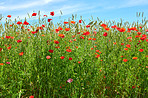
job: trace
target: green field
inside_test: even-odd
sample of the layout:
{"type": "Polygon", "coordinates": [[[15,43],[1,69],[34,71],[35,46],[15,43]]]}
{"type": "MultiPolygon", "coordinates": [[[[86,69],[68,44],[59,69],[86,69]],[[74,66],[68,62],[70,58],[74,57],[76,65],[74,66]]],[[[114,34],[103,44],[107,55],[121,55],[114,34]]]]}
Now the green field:
{"type": "MultiPolygon", "coordinates": [[[[148,33],[147,20],[142,20],[142,22],[135,22],[131,23],[127,22],[101,21],[98,17],[97,20],[92,19],[87,25],[82,19],[75,21],[76,18],[73,14],[71,20],[67,21],[63,23],[58,23],[54,25],[52,20],[42,20],[39,16],[39,24],[29,24],[26,19],[23,21],[19,21],[13,22],[8,18],[6,21],[4,26],[0,24],[0,31],[2,35],[0,38],[0,96],[3,98],[34,98],[56,98],[148,98],[148,39],[147,37],[148,33]],[[2,34],[3,30],[5,32],[2,34]]],[[[38,16],[32,16],[29,18],[36,17],[38,16]]]]}

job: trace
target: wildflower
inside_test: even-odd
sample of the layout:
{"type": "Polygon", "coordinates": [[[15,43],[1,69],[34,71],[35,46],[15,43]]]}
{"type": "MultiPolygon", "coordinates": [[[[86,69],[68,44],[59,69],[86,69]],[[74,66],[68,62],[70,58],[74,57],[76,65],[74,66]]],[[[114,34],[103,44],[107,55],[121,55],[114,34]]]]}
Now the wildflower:
{"type": "Polygon", "coordinates": [[[81,35],[89,35],[91,33],[88,32],[86,32],[81,35]]]}
{"type": "Polygon", "coordinates": [[[102,27],[105,28],[108,26],[105,24],[101,24],[102,27]]]}
{"type": "Polygon", "coordinates": [[[17,23],[18,25],[22,24],[22,22],[18,21],[17,23]]]}
{"type": "Polygon", "coordinates": [[[69,31],[71,29],[69,28],[65,28],[65,31],[69,31]]]}
{"type": "Polygon", "coordinates": [[[78,61],[79,64],[82,62],[78,61]]]}
{"type": "Polygon", "coordinates": [[[72,24],[75,24],[75,21],[71,21],[72,24]]]}
{"type": "Polygon", "coordinates": [[[68,52],[72,52],[71,49],[67,49],[66,51],[68,52]]]}
{"type": "Polygon", "coordinates": [[[23,52],[19,53],[20,56],[24,55],[23,54],[23,52]]]}
{"type": "Polygon", "coordinates": [[[6,36],[7,40],[8,39],[12,36],[6,36]]]}
{"type": "Polygon", "coordinates": [[[47,17],[47,15],[42,15],[45,17],[47,17]]]}
{"type": "Polygon", "coordinates": [[[80,39],[84,39],[84,37],[82,36],[80,36],[80,39]]]}
{"type": "Polygon", "coordinates": [[[11,49],[11,46],[6,48],[9,50],[11,49]]]}
{"type": "Polygon", "coordinates": [[[62,56],[59,58],[63,59],[66,57],[62,56]]]}
{"type": "Polygon", "coordinates": [[[48,23],[49,22],[53,19],[48,19],[48,23]]]}
{"type": "Polygon", "coordinates": [[[76,39],[73,39],[73,41],[76,41],[76,39]]]}
{"type": "Polygon", "coordinates": [[[74,80],[70,78],[70,80],[69,78],[66,82],[70,83],[74,80]]]}
{"type": "Polygon", "coordinates": [[[99,52],[99,50],[96,50],[96,52],[99,52]]]}
{"type": "Polygon", "coordinates": [[[132,59],[137,59],[137,57],[133,57],[132,59]]]}
{"type": "Polygon", "coordinates": [[[144,36],[140,38],[142,41],[143,41],[148,37],[144,36]]]}
{"type": "Polygon", "coordinates": [[[50,48],[49,52],[52,53],[53,53],[54,50],[51,50],[50,48]]]}
{"type": "Polygon", "coordinates": [[[69,56],[69,60],[72,60],[71,56],[70,58],[69,56]]]}
{"type": "Polygon", "coordinates": [[[47,60],[48,59],[52,58],[50,56],[46,56],[47,60]]]}
{"type": "Polygon", "coordinates": [[[68,22],[64,22],[64,24],[68,24],[68,22]]]}
{"type": "Polygon", "coordinates": [[[128,48],[124,48],[124,50],[128,50],[128,48]]]}
{"type": "Polygon", "coordinates": [[[0,65],[5,65],[2,63],[0,63],[0,65]]]}
{"type": "Polygon", "coordinates": [[[99,55],[98,55],[94,57],[96,57],[97,58],[101,56],[99,55]]]}
{"type": "Polygon", "coordinates": [[[6,64],[10,64],[10,62],[6,62],[6,64]]]}
{"type": "Polygon", "coordinates": [[[121,43],[121,45],[124,45],[124,43],[121,43]]]}
{"type": "Polygon", "coordinates": [[[91,26],[89,25],[86,26],[87,28],[91,26]]]}
{"type": "Polygon", "coordinates": [[[66,37],[63,35],[65,34],[59,34],[58,36],[62,38],[66,37]]]}
{"type": "Polygon", "coordinates": [[[34,96],[30,96],[29,98],[34,98],[34,96]]]}
{"type": "Polygon", "coordinates": [[[54,16],[54,11],[49,13],[51,14],[49,15],[54,16]]]}
{"type": "Polygon", "coordinates": [[[26,21],[24,21],[23,25],[28,25],[30,24],[26,21]]]}
{"type": "Polygon", "coordinates": [[[132,37],[127,37],[127,39],[132,39],[132,37]]]}
{"type": "Polygon", "coordinates": [[[79,23],[82,23],[82,20],[79,20],[79,23]]]}
{"type": "Polygon", "coordinates": [[[137,87],[136,86],[132,86],[133,89],[137,87]]]}
{"type": "Polygon", "coordinates": [[[143,34],[141,32],[137,32],[138,36],[139,35],[143,34]]]}
{"type": "Polygon", "coordinates": [[[60,42],[55,40],[54,43],[56,44],[60,44],[58,43],[60,42]]]}
{"type": "Polygon", "coordinates": [[[35,31],[30,32],[33,34],[38,33],[35,31]]]}
{"type": "Polygon", "coordinates": [[[105,33],[102,35],[106,37],[107,36],[107,32],[103,32],[105,33]]]}
{"type": "Polygon", "coordinates": [[[9,18],[11,18],[11,15],[6,16],[9,18]]]}
{"type": "Polygon", "coordinates": [[[125,62],[129,61],[127,59],[123,59],[124,63],[125,62]]]}
{"type": "Polygon", "coordinates": [[[33,13],[32,16],[36,16],[37,14],[38,13],[33,13]]]}
{"type": "Polygon", "coordinates": [[[143,49],[139,49],[139,52],[143,52],[145,50],[143,49]]]}
{"type": "Polygon", "coordinates": [[[128,44],[127,43],[126,47],[129,48],[132,46],[128,44]]]}
{"type": "Polygon", "coordinates": [[[125,32],[127,30],[124,28],[120,28],[119,32],[120,31],[121,32],[125,32]]]}
{"type": "Polygon", "coordinates": [[[20,39],[16,41],[19,43],[23,41],[20,39]]]}
{"type": "Polygon", "coordinates": [[[107,31],[111,30],[108,28],[107,28],[103,28],[107,31]]]}
{"type": "Polygon", "coordinates": [[[0,48],[0,53],[2,49],[3,48],[0,48]]]}

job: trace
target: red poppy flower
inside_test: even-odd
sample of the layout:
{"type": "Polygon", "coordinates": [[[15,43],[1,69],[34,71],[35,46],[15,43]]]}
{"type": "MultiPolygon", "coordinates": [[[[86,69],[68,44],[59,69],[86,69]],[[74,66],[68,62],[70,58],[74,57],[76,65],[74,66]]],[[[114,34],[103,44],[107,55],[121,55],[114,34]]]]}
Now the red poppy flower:
{"type": "Polygon", "coordinates": [[[143,49],[139,49],[139,52],[143,52],[145,50],[143,49]]]}
{"type": "Polygon", "coordinates": [[[30,32],[33,34],[38,33],[35,31],[30,32]]]}
{"type": "Polygon", "coordinates": [[[79,20],[79,23],[82,23],[82,20],[79,20]]]}
{"type": "Polygon", "coordinates": [[[72,52],[71,49],[67,49],[66,51],[68,52],[72,52]]]}
{"type": "Polygon", "coordinates": [[[113,26],[110,27],[112,28],[116,28],[118,26],[115,25],[113,26]]]}
{"type": "Polygon", "coordinates": [[[132,88],[136,88],[136,86],[132,86],[132,88]]]}
{"type": "Polygon", "coordinates": [[[27,25],[30,24],[26,21],[24,21],[23,25],[27,25]]]}
{"type": "Polygon", "coordinates": [[[49,15],[54,16],[54,11],[49,13],[51,14],[49,15]]]}
{"type": "Polygon", "coordinates": [[[106,37],[107,36],[107,32],[103,32],[105,33],[102,35],[106,37]]]}
{"type": "Polygon", "coordinates": [[[11,15],[6,16],[9,18],[11,18],[11,15]]]}
{"type": "Polygon", "coordinates": [[[87,28],[91,26],[89,25],[86,26],[87,28]]]}
{"type": "Polygon", "coordinates": [[[55,44],[59,44],[59,41],[54,41],[55,44]]]}
{"type": "Polygon", "coordinates": [[[48,19],[48,23],[49,22],[53,19],[48,19]]]}
{"type": "Polygon", "coordinates": [[[11,49],[11,46],[6,48],[9,50],[11,49]]]}
{"type": "Polygon", "coordinates": [[[127,30],[124,28],[120,28],[119,32],[120,31],[121,32],[125,32],[127,30]]]}
{"type": "Polygon", "coordinates": [[[137,32],[138,36],[139,35],[143,34],[141,32],[137,32]]]}
{"type": "Polygon", "coordinates": [[[96,57],[97,58],[101,56],[99,55],[98,55],[94,57],[96,57]]]}
{"type": "Polygon", "coordinates": [[[81,35],[89,35],[90,33],[91,32],[86,32],[81,35]]]}
{"type": "Polygon", "coordinates": [[[127,59],[123,59],[124,63],[125,62],[129,61],[127,59]]]}
{"type": "Polygon", "coordinates": [[[52,53],[53,53],[54,50],[51,50],[50,48],[49,52],[52,53]]]}
{"type": "Polygon", "coordinates": [[[62,38],[66,37],[63,35],[65,34],[59,34],[58,36],[62,38]]]}
{"type": "Polygon", "coordinates": [[[58,27],[58,30],[64,30],[60,27],[58,27]]]}
{"type": "Polygon", "coordinates": [[[59,58],[63,59],[66,57],[62,56],[59,58]]]}
{"type": "Polygon", "coordinates": [[[75,24],[75,21],[71,21],[72,24],[75,24]]]}
{"type": "Polygon", "coordinates": [[[3,48],[0,48],[0,53],[2,49],[3,48]]]}
{"type": "Polygon", "coordinates": [[[72,60],[71,56],[70,58],[69,56],[69,60],[72,60]]]}
{"type": "Polygon", "coordinates": [[[32,16],[36,16],[37,14],[38,13],[33,13],[32,16]]]}
{"type": "Polygon", "coordinates": [[[121,43],[121,45],[124,45],[124,43],[121,43]]]}
{"type": "Polygon", "coordinates": [[[80,36],[80,39],[84,39],[84,37],[82,36],[80,36]]]}
{"type": "Polygon", "coordinates": [[[137,59],[139,57],[134,57],[131,59],[137,59]]]}
{"type": "Polygon", "coordinates": [[[65,31],[69,31],[71,29],[69,28],[65,28],[65,31]]]}
{"type": "Polygon", "coordinates": [[[34,98],[34,96],[30,96],[29,98],[34,98]]]}
{"type": "Polygon", "coordinates": [[[107,31],[111,30],[108,28],[107,28],[103,28],[107,31]]]}
{"type": "Polygon", "coordinates": [[[128,48],[124,48],[124,50],[128,50],[128,48]]]}
{"type": "Polygon", "coordinates": [[[18,21],[17,23],[18,25],[22,24],[22,22],[18,21]]]}
{"type": "Polygon", "coordinates": [[[129,48],[132,46],[128,44],[127,43],[126,47],[129,48]]]}
{"type": "Polygon", "coordinates": [[[102,27],[105,28],[108,26],[105,24],[101,24],[102,27]]]}
{"type": "Polygon", "coordinates": [[[19,53],[20,56],[24,55],[23,54],[23,52],[19,53]]]}
{"type": "Polygon", "coordinates": [[[82,62],[78,61],[79,64],[82,62]]]}
{"type": "Polygon", "coordinates": [[[47,15],[42,15],[45,17],[47,17],[47,15]]]}
{"type": "Polygon", "coordinates": [[[7,40],[8,39],[12,36],[6,36],[7,40]]]}
{"type": "Polygon", "coordinates": [[[19,43],[23,41],[20,39],[16,41],[19,43]]]}
{"type": "Polygon", "coordinates": [[[68,24],[68,22],[64,22],[64,24],[68,24]]]}

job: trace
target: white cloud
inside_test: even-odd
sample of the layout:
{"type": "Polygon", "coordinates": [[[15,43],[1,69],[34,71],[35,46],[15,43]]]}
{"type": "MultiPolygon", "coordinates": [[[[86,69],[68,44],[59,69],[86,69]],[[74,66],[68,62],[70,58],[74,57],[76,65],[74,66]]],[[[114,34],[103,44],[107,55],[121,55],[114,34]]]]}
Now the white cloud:
{"type": "MultiPolygon", "coordinates": [[[[12,10],[19,9],[23,9],[32,7],[36,6],[45,5],[52,2],[60,2],[65,0],[41,0],[33,1],[29,0],[31,1],[27,3],[23,3],[18,5],[17,4],[15,5],[11,5],[7,6],[9,5],[3,6],[5,5],[1,6],[0,5],[0,10],[11,11],[12,10]]],[[[0,3],[1,5],[5,3],[0,3]]]]}

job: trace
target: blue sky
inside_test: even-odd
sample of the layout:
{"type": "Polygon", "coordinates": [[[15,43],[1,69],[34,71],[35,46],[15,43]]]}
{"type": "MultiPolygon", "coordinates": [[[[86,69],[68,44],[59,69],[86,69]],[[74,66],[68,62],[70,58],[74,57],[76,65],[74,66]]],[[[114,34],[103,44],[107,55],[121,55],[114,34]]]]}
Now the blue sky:
{"type": "MultiPolygon", "coordinates": [[[[33,12],[37,12],[40,10],[42,15],[46,14],[47,15],[50,17],[47,18],[52,18],[53,20],[53,22],[60,22],[59,16],[61,15],[60,13],[60,9],[63,13],[63,15],[61,17],[62,20],[66,19],[68,22],[68,18],[71,17],[72,14],[77,14],[78,18],[76,19],[80,19],[80,16],[82,16],[82,19],[87,20],[87,21],[92,18],[90,17],[93,16],[95,20],[97,17],[102,20],[113,20],[120,21],[120,17],[121,19],[122,17],[123,21],[127,21],[131,22],[133,21],[137,21],[136,12],[144,12],[144,17],[146,17],[147,19],[148,13],[148,0],[0,0],[0,15],[1,13],[4,17],[2,21],[3,22],[4,22],[7,15],[12,15],[11,19],[14,20],[18,16],[22,19],[24,19],[26,17],[28,18],[27,12],[28,13],[31,15],[33,12]],[[50,11],[54,11],[55,12],[55,16],[50,16],[50,11]]],[[[35,18],[30,18],[33,19],[37,19],[35,18]]]]}

